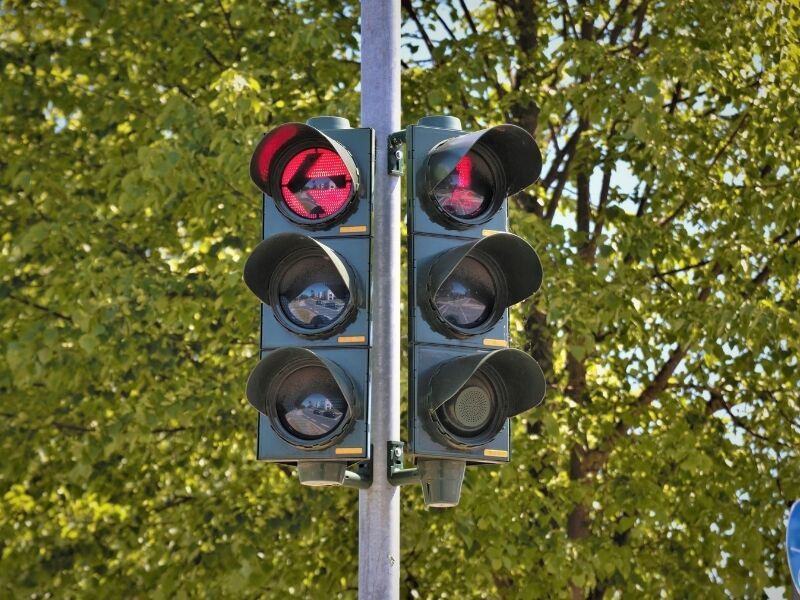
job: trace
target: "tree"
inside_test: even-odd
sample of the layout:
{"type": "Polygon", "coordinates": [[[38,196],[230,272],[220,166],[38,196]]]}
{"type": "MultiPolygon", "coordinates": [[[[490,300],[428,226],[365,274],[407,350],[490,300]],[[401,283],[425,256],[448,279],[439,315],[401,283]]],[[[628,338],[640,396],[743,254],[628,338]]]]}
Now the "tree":
{"type": "MultiPolygon", "coordinates": [[[[790,25],[798,18],[797,5],[764,6],[729,2],[725,8],[694,2],[660,4],[622,1],[614,3],[504,2],[471,13],[463,1],[444,8],[433,3],[403,3],[427,50],[409,83],[445,94],[430,100],[475,123],[510,120],[537,132],[551,160],[539,187],[517,199],[516,225],[550,260],[543,293],[518,312],[519,338],[548,369],[552,389],[544,410],[527,424],[528,441],[517,445],[517,456],[533,457],[527,465],[498,473],[497,489],[511,499],[521,491],[529,497],[529,510],[518,515],[517,536],[492,560],[490,581],[515,596],[522,580],[532,587],[523,597],[552,594],[569,586],[575,598],[628,594],[652,598],[662,591],[671,597],[756,596],[766,585],[786,582],[780,538],[786,503],[798,494],[796,441],[798,432],[797,319],[800,208],[795,199],[797,152],[797,44],[790,25]],[[431,41],[434,24],[442,40],[431,41]]],[[[421,113],[433,109],[418,95],[414,109],[421,113]]],[[[490,530],[510,517],[499,513],[490,530]]]]}
{"type": "MultiPolygon", "coordinates": [[[[798,372],[799,169],[797,2],[769,3],[537,2],[404,1],[404,123],[426,114],[453,113],[471,127],[511,121],[535,133],[548,158],[542,182],[514,199],[513,225],[545,258],[545,289],[515,312],[516,342],[541,361],[550,385],[544,407],[515,427],[513,466],[470,471],[458,509],[423,511],[419,491],[404,491],[402,578],[404,593],[428,597],[688,597],[752,597],[787,581],[781,544],[785,508],[800,493],[798,372]]],[[[152,3],[135,0],[109,8],[95,2],[6,2],[0,12],[1,102],[0,379],[3,465],[0,469],[0,590],[11,596],[354,597],[356,582],[356,495],[350,490],[305,490],[283,469],[254,462],[254,416],[243,397],[244,380],[256,357],[257,310],[240,280],[243,258],[258,240],[260,206],[245,171],[253,143],[269,125],[324,113],[358,119],[358,5],[333,1],[152,3]]]]}

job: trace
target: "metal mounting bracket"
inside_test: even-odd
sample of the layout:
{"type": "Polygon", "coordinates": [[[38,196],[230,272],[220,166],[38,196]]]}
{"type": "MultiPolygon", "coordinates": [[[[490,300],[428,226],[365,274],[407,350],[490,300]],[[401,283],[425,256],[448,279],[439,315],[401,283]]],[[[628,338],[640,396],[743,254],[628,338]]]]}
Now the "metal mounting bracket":
{"type": "Polygon", "coordinates": [[[405,161],[402,147],[405,143],[406,139],[406,132],[403,130],[389,134],[387,151],[388,160],[388,173],[395,176],[403,176],[405,169],[405,161]]]}
{"type": "Polygon", "coordinates": [[[361,489],[369,489],[373,480],[373,476],[372,459],[351,465],[351,469],[346,470],[342,486],[347,487],[361,489]]]}
{"type": "Polygon", "coordinates": [[[417,467],[409,468],[404,468],[404,443],[400,441],[389,441],[387,444],[388,453],[387,458],[387,478],[390,484],[394,486],[398,486],[420,482],[420,475],[417,467]]]}

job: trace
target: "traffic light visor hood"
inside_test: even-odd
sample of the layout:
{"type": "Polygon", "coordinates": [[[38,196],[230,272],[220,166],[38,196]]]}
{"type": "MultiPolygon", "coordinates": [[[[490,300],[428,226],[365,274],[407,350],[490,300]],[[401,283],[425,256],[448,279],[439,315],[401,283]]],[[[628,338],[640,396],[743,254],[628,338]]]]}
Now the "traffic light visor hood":
{"type": "Polygon", "coordinates": [[[476,132],[447,139],[433,148],[428,155],[426,181],[429,193],[453,173],[460,161],[474,148],[477,153],[482,154],[487,151],[495,160],[490,161],[503,169],[500,180],[504,181],[504,189],[494,191],[503,198],[518,192],[535,182],[541,173],[542,163],[541,154],[532,136],[525,130],[515,125],[505,124],[476,132]]]}
{"type": "Polygon", "coordinates": [[[485,353],[467,356],[446,362],[432,375],[430,383],[429,410],[434,411],[456,395],[475,374],[486,368],[493,369],[504,386],[504,401],[500,404],[506,407],[505,417],[512,417],[533,408],[542,402],[545,392],[545,381],[543,372],[537,362],[529,355],[517,349],[502,349],[485,353]]]}
{"type": "Polygon", "coordinates": [[[301,234],[291,233],[280,233],[260,242],[249,256],[245,264],[243,278],[249,289],[265,304],[271,305],[273,301],[269,289],[274,271],[289,257],[294,254],[298,256],[316,255],[328,258],[343,284],[350,292],[354,293],[352,277],[344,262],[331,248],[313,238],[301,234]]]}
{"type": "Polygon", "coordinates": [[[300,123],[287,123],[267,132],[257,144],[250,163],[250,175],[256,186],[264,193],[274,198],[280,198],[281,175],[283,170],[281,163],[285,168],[287,158],[303,148],[319,147],[334,151],[342,161],[355,191],[358,187],[359,176],[355,162],[346,148],[314,127],[300,123]]]}
{"type": "Polygon", "coordinates": [[[480,260],[481,255],[489,257],[496,265],[497,269],[505,279],[506,293],[506,306],[510,306],[523,300],[538,290],[541,284],[543,276],[542,264],[536,252],[525,240],[513,234],[507,233],[496,233],[473,242],[464,244],[440,254],[431,266],[428,278],[428,287],[431,297],[435,296],[452,272],[468,257],[474,257],[480,260]]]}
{"type": "Polygon", "coordinates": [[[268,418],[274,431],[288,443],[298,448],[309,450],[328,447],[334,444],[350,431],[354,419],[360,418],[360,407],[351,381],[341,367],[308,349],[296,347],[285,347],[273,351],[260,361],[251,373],[247,383],[246,395],[250,404],[268,418]]]}
{"type": "Polygon", "coordinates": [[[333,362],[320,357],[312,351],[304,348],[296,347],[285,347],[270,352],[267,356],[260,361],[250,374],[245,392],[251,405],[262,414],[268,415],[269,413],[266,403],[267,398],[266,394],[271,383],[280,372],[303,361],[308,365],[315,365],[323,367],[328,370],[335,381],[348,407],[352,412],[354,405],[354,391],[351,381],[342,369],[333,362]]]}

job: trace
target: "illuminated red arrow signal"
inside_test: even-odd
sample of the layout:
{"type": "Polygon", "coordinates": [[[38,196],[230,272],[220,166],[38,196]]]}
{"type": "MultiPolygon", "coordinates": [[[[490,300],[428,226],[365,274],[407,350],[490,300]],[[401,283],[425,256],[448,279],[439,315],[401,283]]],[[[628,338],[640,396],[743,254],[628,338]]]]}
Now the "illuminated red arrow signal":
{"type": "Polygon", "coordinates": [[[307,219],[325,219],[341,211],[351,197],[352,187],[352,180],[344,162],[336,152],[325,148],[308,148],[297,153],[288,161],[280,176],[282,197],[289,209],[298,216],[307,219]]]}

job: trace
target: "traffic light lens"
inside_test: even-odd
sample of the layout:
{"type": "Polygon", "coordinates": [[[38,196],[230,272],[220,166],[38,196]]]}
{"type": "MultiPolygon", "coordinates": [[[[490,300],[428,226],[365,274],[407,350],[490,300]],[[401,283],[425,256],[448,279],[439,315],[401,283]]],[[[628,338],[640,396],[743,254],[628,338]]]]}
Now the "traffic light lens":
{"type": "Polygon", "coordinates": [[[447,213],[461,219],[472,219],[480,216],[489,208],[494,192],[494,180],[488,164],[481,156],[471,150],[457,163],[454,170],[434,188],[433,195],[440,208],[447,213]]]}
{"type": "Polygon", "coordinates": [[[446,402],[437,410],[440,420],[450,432],[456,435],[467,437],[473,437],[487,429],[494,420],[498,408],[496,395],[492,386],[487,379],[476,373],[455,396],[446,402]]]}
{"type": "Polygon", "coordinates": [[[324,437],[339,426],[347,412],[347,404],[330,372],[326,368],[319,366],[306,366],[294,371],[283,380],[276,394],[276,412],[282,426],[292,435],[301,439],[312,440],[324,437]]]}
{"type": "Polygon", "coordinates": [[[288,209],[296,215],[304,219],[315,220],[326,219],[342,211],[352,196],[353,182],[344,161],[335,151],[325,148],[309,148],[299,152],[288,161],[281,174],[281,193],[288,209]]]}
{"type": "Polygon", "coordinates": [[[454,326],[466,329],[474,328],[484,324],[492,312],[496,299],[497,285],[489,270],[479,261],[471,257],[465,257],[450,274],[435,294],[434,301],[437,311],[442,318],[454,326]]]}
{"type": "Polygon", "coordinates": [[[341,317],[350,302],[349,290],[329,257],[321,254],[304,257],[291,263],[281,275],[278,285],[278,290],[280,305],[284,315],[294,324],[305,329],[318,330],[327,328],[341,317]]]}

